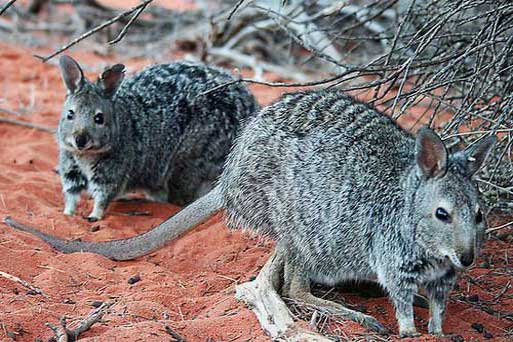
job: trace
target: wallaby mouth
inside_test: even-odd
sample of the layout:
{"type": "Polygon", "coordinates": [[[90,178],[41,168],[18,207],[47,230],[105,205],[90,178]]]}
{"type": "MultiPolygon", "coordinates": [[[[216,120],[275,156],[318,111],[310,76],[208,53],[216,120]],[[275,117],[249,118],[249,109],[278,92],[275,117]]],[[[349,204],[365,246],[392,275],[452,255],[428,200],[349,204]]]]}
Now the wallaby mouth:
{"type": "Polygon", "coordinates": [[[456,268],[461,269],[465,268],[465,265],[461,262],[459,257],[457,256],[455,252],[451,252],[450,254],[449,252],[447,256],[446,256],[453,264],[456,268]]]}
{"type": "Polygon", "coordinates": [[[75,154],[80,155],[95,154],[99,154],[104,153],[110,150],[110,146],[107,145],[97,146],[90,140],[86,142],[77,143],[76,139],[70,138],[66,140],[64,145],[65,149],[75,154]]]}

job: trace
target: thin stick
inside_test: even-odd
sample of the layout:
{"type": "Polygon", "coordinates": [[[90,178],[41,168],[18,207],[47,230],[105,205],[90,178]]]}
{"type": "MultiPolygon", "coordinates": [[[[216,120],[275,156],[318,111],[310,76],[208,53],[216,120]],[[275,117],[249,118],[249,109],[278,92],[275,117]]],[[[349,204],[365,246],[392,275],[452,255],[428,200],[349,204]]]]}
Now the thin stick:
{"type": "Polygon", "coordinates": [[[1,15],[10,7],[17,1],[15,0],[11,0],[7,2],[0,10],[0,15],[1,15]]]}
{"type": "Polygon", "coordinates": [[[151,216],[151,212],[149,211],[129,211],[127,212],[112,212],[113,215],[120,216],[151,216]]]}
{"type": "Polygon", "coordinates": [[[1,107],[0,108],[0,112],[2,112],[12,115],[19,116],[23,115],[19,112],[15,111],[1,107]]]}
{"type": "Polygon", "coordinates": [[[80,334],[90,329],[91,326],[101,320],[107,309],[111,307],[114,304],[109,302],[104,302],[102,305],[90,313],[87,317],[80,321],[78,325],[75,329],[71,330],[67,328],[65,317],[61,317],[59,327],[49,323],[44,324],[48,327],[54,332],[56,340],[59,342],[77,341],[80,334]]]}
{"type": "Polygon", "coordinates": [[[184,342],[187,340],[179,334],[170,327],[167,325],[165,325],[165,329],[168,334],[171,335],[176,342],[184,342]]]}
{"type": "Polygon", "coordinates": [[[10,274],[0,271],[0,276],[1,276],[7,279],[18,283],[32,291],[48,299],[50,298],[49,296],[45,294],[42,290],[19,278],[10,274]]]}
{"type": "Polygon", "coordinates": [[[0,117],[0,123],[7,123],[11,124],[30,128],[45,132],[51,133],[55,133],[55,129],[43,126],[42,126],[28,122],[13,119],[5,118],[0,117]]]}
{"type": "Polygon", "coordinates": [[[513,221],[511,221],[509,222],[499,226],[493,227],[490,228],[486,230],[486,233],[490,233],[494,231],[499,230],[508,226],[512,225],[513,223],[513,221]]]}
{"type": "Polygon", "coordinates": [[[108,42],[108,44],[112,45],[122,40],[123,38],[126,34],[129,28],[133,23],[145,9],[153,0],[149,0],[142,4],[143,5],[137,11],[130,19],[126,25],[125,25],[116,38],[108,42]]]}
{"type": "Polygon", "coordinates": [[[61,317],[60,321],[60,325],[56,326],[50,323],[46,323],[45,325],[51,329],[54,332],[56,341],[59,342],[68,342],[69,340],[68,335],[68,331],[66,327],[66,322],[64,317],[61,317]]]}
{"type": "Polygon", "coordinates": [[[235,5],[227,18],[227,21],[230,21],[232,17],[235,13],[240,7],[244,2],[246,0],[239,0],[237,4],[235,5]]]}
{"type": "Polygon", "coordinates": [[[146,6],[154,0],[146,0],[138,5],[124,12],[97,26],[78,37],[73,40],[53,53],[45,57],[37,55],[33,55],[37,58],[41,59],[44,63],[68,49],[76,44],[81,41],[96,33],[104,28],[109,26],[128,15],[146,6]]]}
{"type": "Polygon", "coordinates": [[[101,320],[106,310],[110,308],[114,303],[110,302],[105,302],[89,314],[86,318],[82,320],[76,328],[72,330],[72,336],[77,340],[79,335],[88,330],[95,323],[101,320]]]}
{"type": "Polygon", "coordinates": [[[285,82],[273,82],[261,81],[253,79],[245,78],[239,78],[216,86],[210,89],[199,94],[198,96],[204,96],[217,91],[225,87],[241,82],[263,85],[271,87],[281,87],[285,88],[292,87],[308,87],[326,84],[337,80],[346,75],[344,73],[339,75],[328,78],[306,82],[293,82],[289,83],[285,82]]]}

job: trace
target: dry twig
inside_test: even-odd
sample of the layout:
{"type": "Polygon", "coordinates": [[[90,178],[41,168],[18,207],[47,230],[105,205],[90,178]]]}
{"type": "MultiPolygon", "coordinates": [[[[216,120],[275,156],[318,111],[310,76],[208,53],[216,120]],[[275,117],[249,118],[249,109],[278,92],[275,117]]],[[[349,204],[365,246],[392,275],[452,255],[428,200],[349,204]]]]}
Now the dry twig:
{"type": "Polygon", "coordinates": [[[128,22],[123,28],[120,32],[116,38],[108,42],[111,46],[112,45],[122,40],[123,38],[126,34],[129,28],[135,21],[139,16],[153,0],[148,0],[141,4],[142,6],[139,7],[135,13],[128,22]]]}
{"type": "MultiPolygon", "coordinates": [[[[140,4],[130,9],[125,11],[103,23],[86,32],[73,40],[56,51],[47,56],[43,56],[35,55],[35,57],[41,59],[44,63],[68,49],[83,40],[109,26],[123,18],[142,8],[146,8],[153,0],[145,0],[140,4]]],[[[136,19],[138,15],[134,15],[132,22],[136,19]]],[[[119,40],[125,35],[120,33],[119,40]]],[[[128,29],[129,24],[124,28],[128,29]]]]}
{"type": "Polygon", "coordinates": [[[1,15],[10,7],[17,1],[15,0],[9,0],[5,5],[0,8],[0,15],[1,15]]]}
{"type": "Polygon", "coordinates": [[[40,289],[21,279],[17,277],[2,271],[0,271],[0,276],[12,281],[16,282],[30,290],[48,299],[51,298],[47,295],[40,289]]]}
{"type": "Polygon", "coordinates": [[[87,317],[80,321],[76,327],[71,330],[67,328],[67,324],[64,316],[60,320],[60,324],[56,326],[50,323],[45,324],[54,332],[56,340],[59,342],[72,342],[77,341],[79,336],[84,332],[90,329],[92,325],[100,321],[105,313],[114,303],[108,302],[104,302],[103,304],[91,312],[87,317]]]}
{"type": "Polygon", "coordinates": [[[35,124],[32,123],[19,120],[12,119],[0,117],[0,123],[6,123],[21,126],[30,128],[45,132],[51,133],[55,133],[55,129],[35,124]]]}

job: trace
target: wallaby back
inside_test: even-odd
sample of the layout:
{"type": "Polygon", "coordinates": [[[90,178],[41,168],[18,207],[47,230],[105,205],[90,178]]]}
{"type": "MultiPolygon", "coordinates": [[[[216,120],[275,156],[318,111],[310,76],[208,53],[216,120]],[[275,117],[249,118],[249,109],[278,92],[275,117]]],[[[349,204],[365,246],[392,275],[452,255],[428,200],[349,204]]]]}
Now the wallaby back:
{"type": "MultiPolygon", "coordinates": [[[[289,249],[289,258],[296,261],[312,272],[314,278],[333,278],[332,282],[338,281],[338,274],[360,274],[357,278],[376,277],[380,263],[387,258],[417,258],[418,254],[428,253],[424,247],[435,246],[433,253],[437,258],[453,257],[445,254],[463,254],[463,247],[447,245],[459,240],[475,241],[484,227],[474,223],[475,210],[481,205],[476,184],[470,179],[476,169],[464,153],[446,156],[447,161],[442,165],[440,161],[447,153],[440,139],[431,131],[421,131],[417,139],[399,127],[392,119],[369,106],[334,89],[286,94],[281,101],[263,109],[245,128],[228,159],[220,181],[223,197],[223,203],[230,226],[254,229],[285,243],[289,249]],[[457,225],[448,230],[441,222],[435,229],[420,229],[414,220],[421,220],[424,215],[433,216],[436,208],[446,203],[452,208],[463,206],[457,225]],[[390,250],[390,255],[382,256],[385,250],[390,250]],[[448,250],[436,251],[442,247],[448,250]]],[[[478,166],[482,163],[494,141],[489,139],[479,155],[478,166]]]]}

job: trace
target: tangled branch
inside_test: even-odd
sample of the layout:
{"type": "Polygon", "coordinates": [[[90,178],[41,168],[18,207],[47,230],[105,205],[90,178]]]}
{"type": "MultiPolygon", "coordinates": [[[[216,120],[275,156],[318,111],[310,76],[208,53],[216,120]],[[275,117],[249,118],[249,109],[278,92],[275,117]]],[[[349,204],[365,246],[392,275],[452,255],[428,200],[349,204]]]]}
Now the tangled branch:
{"type": "MultiPolygon", "coordinates": [[[[282,87],[295,86],[336,86],[363,98],[396,118],[408,129],[414,130],[425,124],[437,128],[452,147],[460,143],[471,144],[488,134],[497,134],[500,140],[492,160],[482,172],[480,182],[489,201],[504,209],[513,208],[512,194],[513,166],[511,161],[513,93],[513,63],[510,57],[513,51],[513,3],[505,0],[366,0],[332,1],[216,0],[206,5],[201,0],[195,9],[179,12],[157,6],[146,0],[130,10],[123,11],[107,8],[93,0],[74,0],[73,4],[86,32],[49,56],[41,58],[45,61],[97,32],[109,34],[107,27],[117,29],[118,34],[104,40],[117,49],[125,49],[129,55],[140,55],[151,49],[163,50],[172,45],[196,54],[197,58],[209,63],[232,65],[253,69],[254,77],[234,80],[282,87]],[[294,82],[269,82],[263,79],[270,71],[280,79],[294,82]]],[[[55,29],[56,23],[33,24],[25,21],[17,3],[4,17],[18,17],[11,22],[0,20],[0,30],[12,32],[55,29]]],[[[69,22],[60,28],[63,34],[69,34],[70,27],[69,22]]],[[[219,89],[222,85],[203,93],[203,97],[219,89]]]]}

